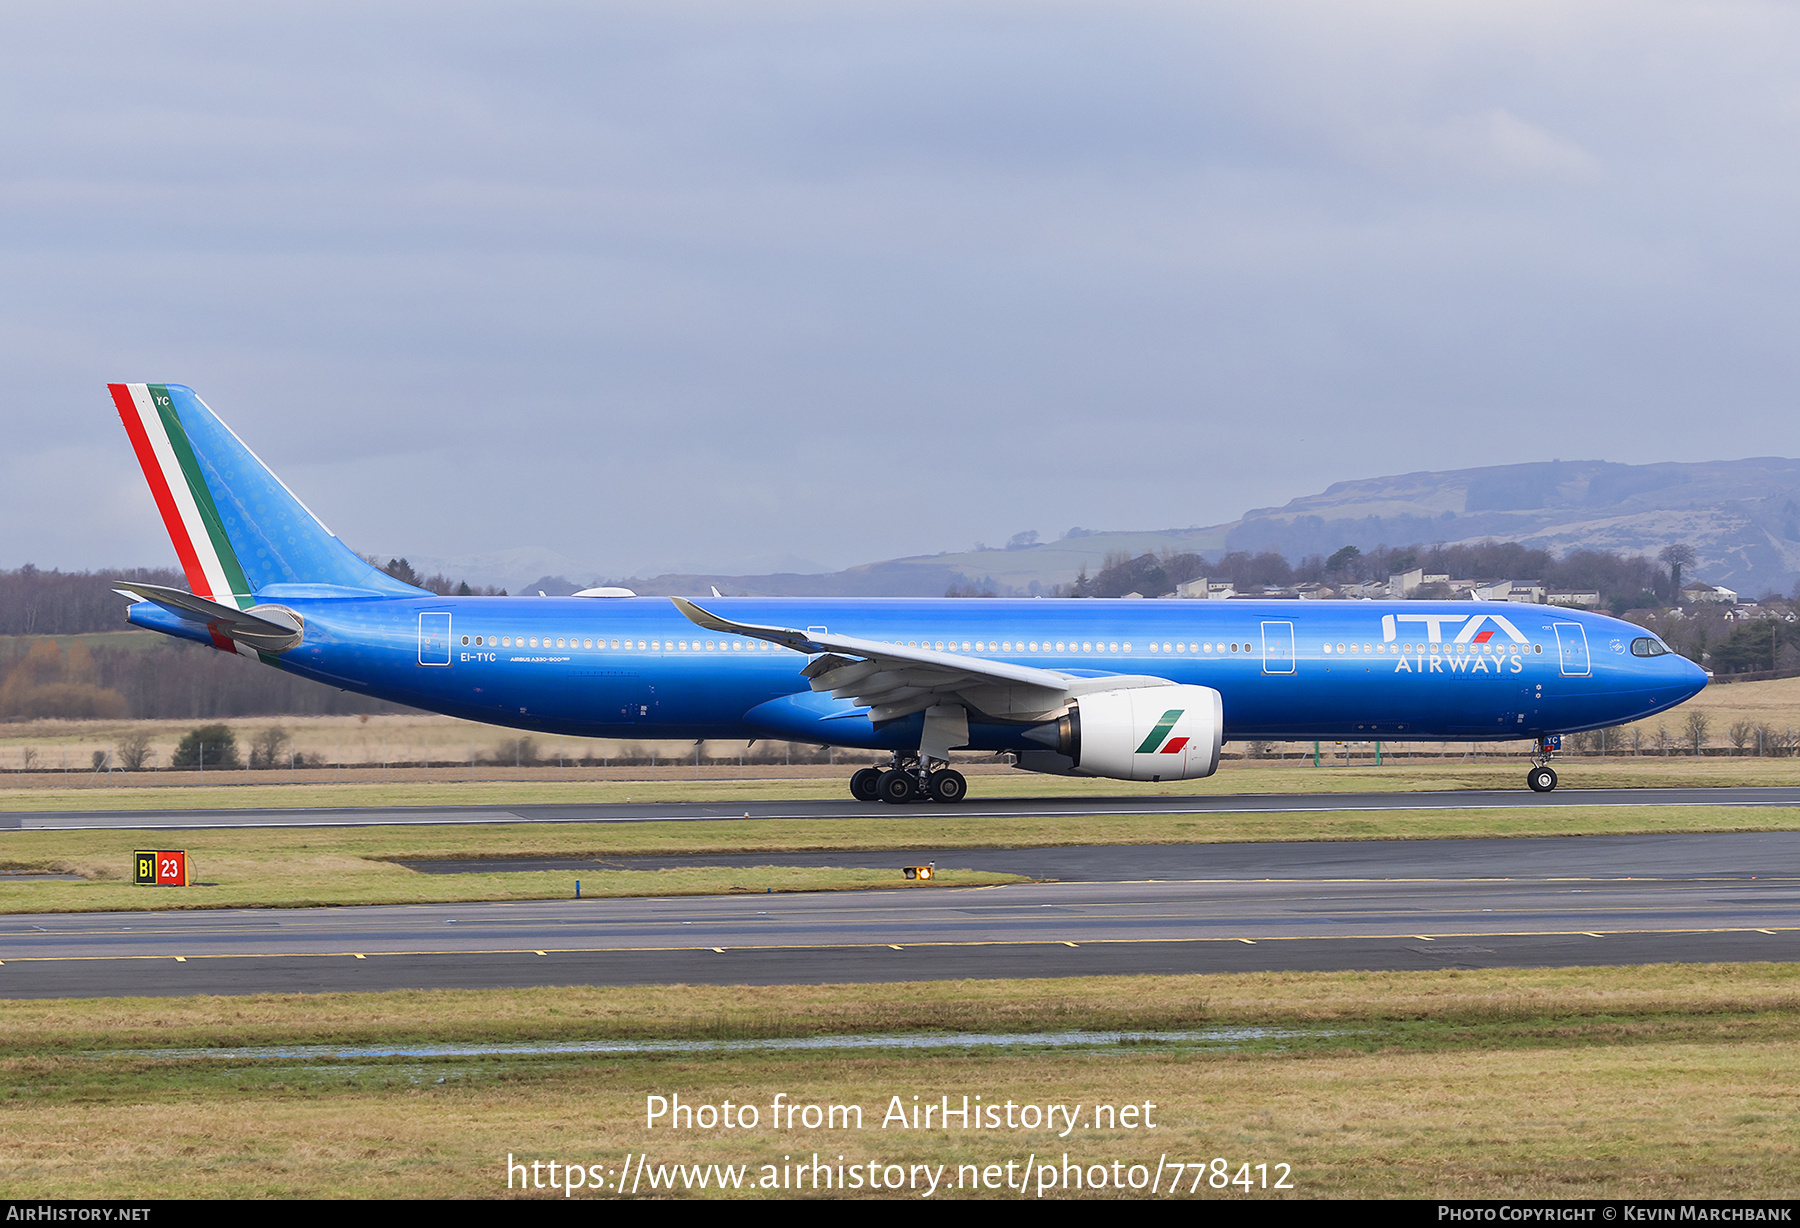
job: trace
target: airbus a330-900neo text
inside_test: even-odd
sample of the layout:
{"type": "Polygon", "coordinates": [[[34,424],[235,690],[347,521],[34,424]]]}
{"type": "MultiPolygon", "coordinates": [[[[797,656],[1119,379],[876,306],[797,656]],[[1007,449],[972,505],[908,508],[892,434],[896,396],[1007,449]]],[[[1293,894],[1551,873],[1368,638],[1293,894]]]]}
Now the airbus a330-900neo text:
{"type": "Polygon", "coordinates": [[[1024,770],[1138,781],[1183,781],[1213,774],[1228,740],[1533,741],[1532,789],[1555,788],[1550,758],[1560,735],[1640,719],[1678,705],[1705,686],[1705,673],[1639,627],[1601,615],[1553,607],[1481,602],[1371,601],[642,598],[605,588],[565,597],[446,597],[409,585],[371,565],[337,539],[189,388],[169,383],[109,386],[192,591],[119,581],[131,623],[248,657],[324,684],[462,718],[562,736],[645,739],[778,739],[891,753],[891,767],[857,771],[850,788],[863,801],[960,800],[967,784],[948,762],[952,749],[1010,753],[1024,770]]]}

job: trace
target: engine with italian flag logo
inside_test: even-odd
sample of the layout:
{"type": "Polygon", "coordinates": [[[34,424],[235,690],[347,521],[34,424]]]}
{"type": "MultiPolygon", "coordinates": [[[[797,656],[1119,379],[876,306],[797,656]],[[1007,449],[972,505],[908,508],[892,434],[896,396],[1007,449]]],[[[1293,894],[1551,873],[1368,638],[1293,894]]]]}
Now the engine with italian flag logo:
{"type": "Polygon", "coordinates": [[[1058,722],[1058,752],[1073,761],[1075,771],[1081,774],[1136,781],[1188,780],[1209,776],[1217,770],[1221,754],[1223,718],[1221,694],[1213,688],[1190,685],[1170,685],[1105,691],[1081,695],[1073,710],[1058,722]]]}

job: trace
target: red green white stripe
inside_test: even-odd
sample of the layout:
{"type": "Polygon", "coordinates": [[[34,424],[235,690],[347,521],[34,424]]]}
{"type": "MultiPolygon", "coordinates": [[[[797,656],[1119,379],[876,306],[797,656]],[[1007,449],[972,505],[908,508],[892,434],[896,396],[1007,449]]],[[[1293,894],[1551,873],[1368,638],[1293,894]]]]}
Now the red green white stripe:
{"type": "Polygon", "coordinates": [[[202,475],[195,454],[164,385],[116,384],[108,385],[192,589],[196,595],[247,609],[255,601],[202,475]]]}

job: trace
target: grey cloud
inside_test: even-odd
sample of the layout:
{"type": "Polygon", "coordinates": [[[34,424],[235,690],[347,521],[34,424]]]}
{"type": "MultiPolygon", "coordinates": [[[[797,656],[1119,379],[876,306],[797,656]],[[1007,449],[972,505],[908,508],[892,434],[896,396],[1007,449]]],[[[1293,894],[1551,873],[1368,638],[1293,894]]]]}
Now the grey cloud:
{"type": "MultiPolygon", "coordinates": [[[[1637,461],[1793,451],[1795,14],[1779,6],[1453,5],[506,6],[319,5],[304,10],[173,4],[154,9],[73,5],[17,17],[0,59],[0,352],[14,381],[3,416],[17,466],[55,450],[65,499],[153,516],[100,385],[124,377],[188,381],[351,543],[444,558],[537,546],[618,571],[793,553],[829,564],[1006,539],[1021,523],[1159,527],[1222,520],[1350,477],[1564,456],[1637,461]]],[[[41,483],[0,488],[0,565],[159,560],[159,531],[47,507],[41,483]]]]}

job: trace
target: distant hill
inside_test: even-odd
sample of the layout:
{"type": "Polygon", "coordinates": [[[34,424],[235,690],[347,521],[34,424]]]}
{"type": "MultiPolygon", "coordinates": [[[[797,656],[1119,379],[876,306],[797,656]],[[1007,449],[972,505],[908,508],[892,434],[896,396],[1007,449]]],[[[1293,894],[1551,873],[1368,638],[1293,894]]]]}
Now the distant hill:
{"type": "MultiPolygon", "coordinates": [[[[1278,507],[1254,509],[1232,523],[1186,529],[1073,531],[1058,540],[1016,548],[975,550],[891,559],[827,573],[717,574],[682,573],[605,579],[645,594],[747,593],[774,596],[939,596],[952,586],[1028,596],[1072,583],[1081,569],[1096,573],[1109,553],[1196,552],[1215,560],[1229,551],[1275,551],[1297,564],[1309,555],[1328,555],[1340,548],[1511,540],[1561,556],[1578,548],[1654,556],[1666,545],[1686,541],[1700,560],[1685,574],[1754,595],[1770,590],[1789,592],[1800,577],[1800,461],[1781,457],[1729,461],[1629,465],[1598,461],[1559,461],[1399,475],[1343,482],[1278,507]]],[[[544,584],[525,586],[524,575],[594,580],[577,564],[536,551],[517,551],[477,560],[415,559],[415,564],[502,584],[486,575],[504,569],[513,591],[535,591],[544,584]]]]}
{"type": "Polygon", "coordinates": [[[1752,595],[1768,590],[1788,591],[1800,575],[1800,461],[1778,457],[1731,461],[1627,465],[1596,461],[1552,462],[1414,474],[1339,483],[1320,494],[1297,499],[1279,508],[1254,509],[1224,533],[1228,549],[1275,550],[1292,559],[1331,552],[1340,547],[1511,539],[1561,555],[1578,548],[1654,556],[1665,546],[1684,541],[1695,549],[1699,561],[1687,574],[1752,595]]]}

